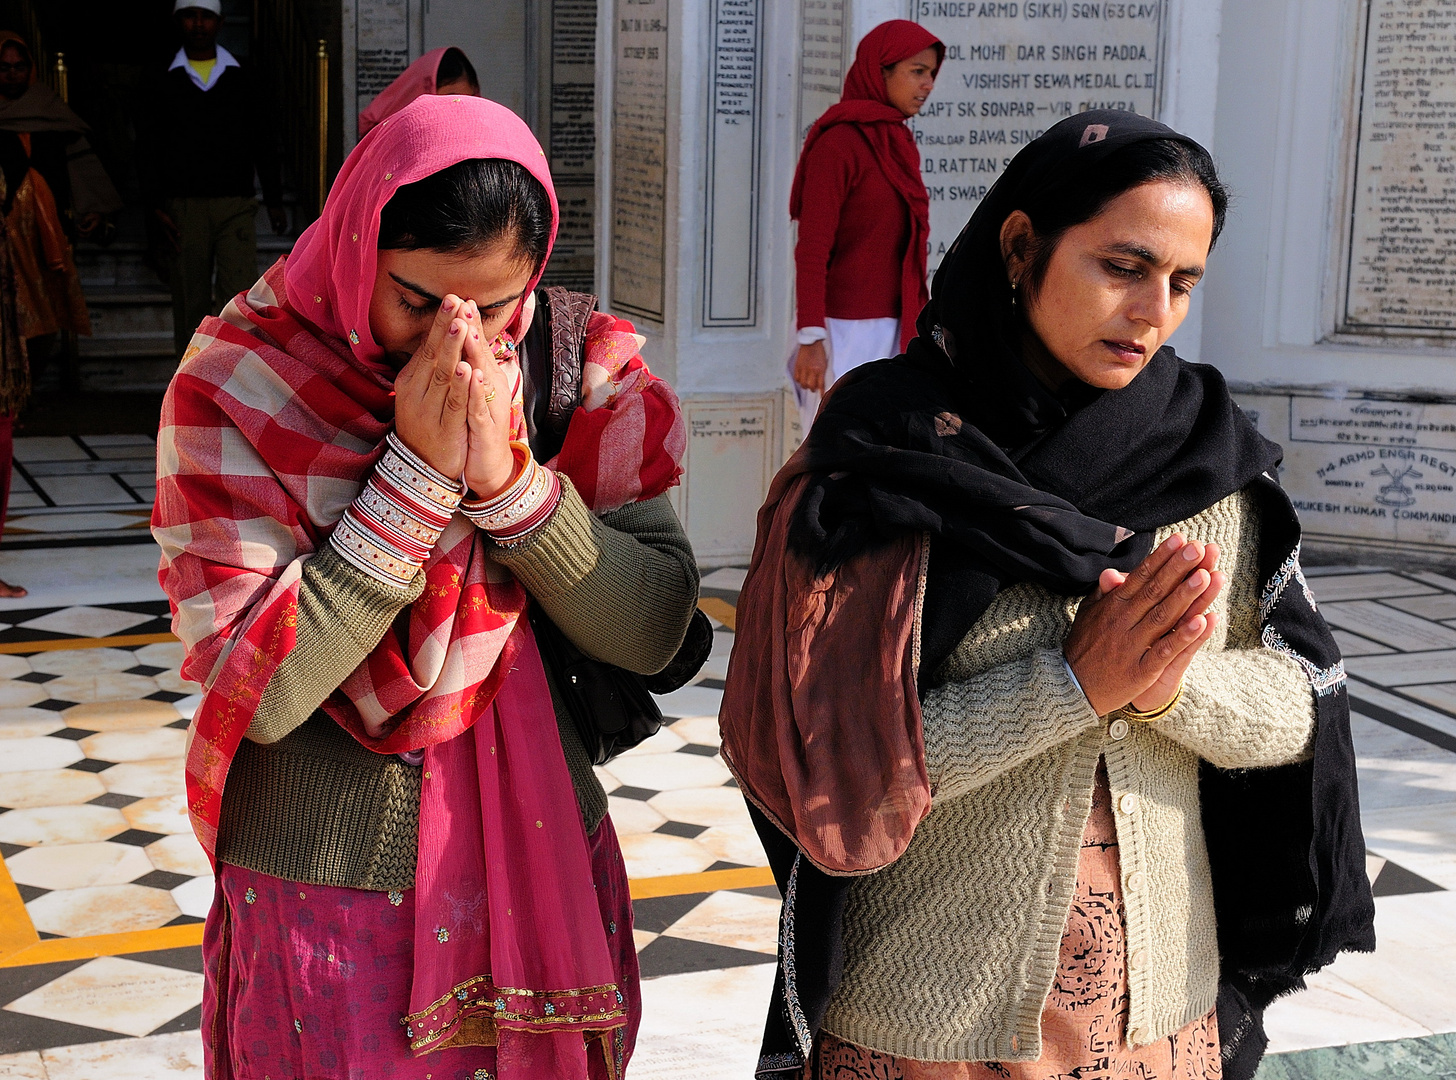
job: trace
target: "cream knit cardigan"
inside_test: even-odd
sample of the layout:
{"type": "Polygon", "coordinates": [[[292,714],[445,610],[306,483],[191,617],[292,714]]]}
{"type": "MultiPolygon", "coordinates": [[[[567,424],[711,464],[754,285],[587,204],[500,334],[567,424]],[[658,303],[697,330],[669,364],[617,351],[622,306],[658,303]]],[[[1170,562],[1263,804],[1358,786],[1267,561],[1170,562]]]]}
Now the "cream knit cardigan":
{"type": "Polygon", "coordinates": [[[1220,626],[1188,670],[1181,703],[1151,725],[1098,718],[1069,675],[1060,650],[1079,603],[1026,583],[1000,592],[946,664],[947,681],[923,700],[924,741],[934,803],[904,854],[887,868],[853,882],[846,911],[844,976],[823,1025],[842,1039],[891,1054],[932,1061],[1035,1060],[1041,1053],[1040,1016],[1058,965],[1099,758],[1106,760],[1118,833],[1126,916],[1131,1045],[1142,1046],[1169,1035],[1214,1008],[1219,959],[1209,864],[1200,815],[1198,772],[1200,758],[1224,769],[1271,767],[1298,760],[1309,753],[1315,719],[1314,693],[1297,661],[1261,646],[1259,636],[1258,524],[1251,498],[1243,491],[1157,534],[1160,541],[1173,532],[1220,546],[1229,583],[1217,604],[1220,626]]]}

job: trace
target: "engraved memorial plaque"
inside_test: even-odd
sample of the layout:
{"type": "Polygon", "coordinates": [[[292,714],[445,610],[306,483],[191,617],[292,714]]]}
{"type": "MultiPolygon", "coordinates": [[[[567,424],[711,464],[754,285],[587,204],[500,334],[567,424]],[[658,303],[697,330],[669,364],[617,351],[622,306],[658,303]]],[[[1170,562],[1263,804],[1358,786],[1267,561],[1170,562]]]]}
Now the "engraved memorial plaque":
{"type": "Polygon", "coordinates": [[[811,126],[828,108],[839,100],[846,71],[852,55],[853,43],[845,41],[844,0],[800,0],[800,53],[797,110],[799,137],[801,144],[811,126]]]}
{"type": "Polygon", "coordinates": [[[1307,536],[1449,552],[1456,547],[1456,405],[1436,402],[1416,402],[1354,396],[1339,398],[1295,394],[1239,393],[1236,398],[1261,432],[1285,448],[1280,480],[1297,508],[1307,536]]]}
{"type": "Polygon", "coordinates": [[[595,64],[597,0],[551,0],[550,32],[549,132],[546,141],[560,212],[558,234],[546,276],[547,282],[590,293],[595,290],[595,64]]]}
{"type": "Polygon", "coordinates": [[[922,175],[931,199],[931,274],[999,174],[1021,148],[1059,120],[1092,109],[1120,109],[1155,117],[1162,78],[1165,0],[1138,2],[1064,2],[1060,0],[1018,0],[1014,2],[978,2],[974,0],[915,0],[913,17],[945,43],[948,51],[932,97],[911,124],[922,156],[922,175]]]}
{"type": "Polygon", "coordinates": [[[751,525],[747,534],[742,523],[751,521],[780,460],[776,455],[774,411],[770,400],[746,398],[734,403],[691,402],[684,408],[689,440],[684,464],[690,478],[679,511],[694,540],[694,552],[701,558],[711,558],[742,550],[745,542],[751,544],[751,525]]]}
{"type": "Polygon", "coordinates": [[[354,27],[354,63],[353,82],[356,118],[411,63],[412,55],[410,36],[411,12],[408,0],[357,0],[354,27]]]}
{"type": "Polygon", "coordinates": [[[1356,333],[1456,334],[1456,8],[1447,0],[1369,0],[1366,10],[1350,238],[1342,328],[1356,333]]]}
{"type": "Polygon", "coordinates": [[[614,0],[613,142],[611,208],[611,308],[659,323],[663,322],[665,301],[665,209],[667,146],[667,88],[668,0],[614,0]]]}
{"type": "Polygon", "coordinates": [[[758,247],[758,186],[760,129],[760,48],[761,0],[714,0],[709,103],[705,205],[705,245],[702,326],[755,326],[758,247]]]}

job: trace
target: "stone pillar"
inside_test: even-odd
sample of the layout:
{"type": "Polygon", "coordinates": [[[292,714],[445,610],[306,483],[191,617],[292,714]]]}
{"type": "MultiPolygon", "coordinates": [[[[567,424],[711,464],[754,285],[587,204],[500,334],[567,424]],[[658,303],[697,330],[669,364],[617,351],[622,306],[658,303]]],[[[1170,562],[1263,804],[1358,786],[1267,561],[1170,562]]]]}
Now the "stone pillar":
{"type": "Polygon", "coordinates": [[[431,49],[452,45],[460,47],[470,59],[479,76],[483,95],[510,107],[523,117],[534,104],[532,77],[539,66],[534,53],[534,15],[541,7],[550,8],[553,0],[492,4],[487,18],[483,19],[479,0],[342,0],[342,84],[344,88],[344,145],[346,154],[357,142],[357,115],[412,62],[431,49]]]}
{"type": "MultiPolygon", "coordinates": [[[[927,0],[798,0],[789,5],[757,0],[599,0],[598,284],[606,307],[636,320],[649,341],[648,358],[682,393],[690,431],[686,481],[677,494],[680,512],[704,562],[744,560],[751,551],[755,511],[774,472],[798,440],[798,421],[784,367],[794,346],[793,228],[787,214],[788,192],[804,133],[838,95],[859,38],[884,19],[915,17],[946,41],[949,56],[928,109],[910,122],[922,147],[924,176],[932,197],[932,268],[1016,150],[1062,116],[1105,105],[1164,115],[1202,139],[1211,136],[1219,3],[1188,0],[974,3],[927,0]]],[[[1177,344],[1196,358],[1199,341],[1196,316],[1177,344]]]]}
{"type": "Polygon", "coordinates": [[[645,352],[656,370],[672,380],[683,400],[689,431],[685,482],[674,494],[700,559],[706,563],[742,561],[752,548],[754,515],[772,476],[786,456],[784,364],[792,338],[792,243],[786,207],[799,140],[796,85],[800,11],[763,0],[601,0],[598,88],[600,125],[597,280],[604,307],[634,320],[649,342],[645,352]]]}
{"type": "Polygon", "coordinates": [[[424,3],[422,52],[446,46],[460,47],[470,60],[480,80],[482,95],[507,107],[529,120],[535,104],[532,76],[539,62],[533,15],[541,8],[550,6],[549,0],[520,0],[484,3],[479,0],[428,0],[424,3]]]}
{"type": "Polygon", "coordinates": [[[477,71],[483,95],[508,106],[530,124],[550,159],[561,215],[560,230],[544,281],[587,292],[595,292],[596,151],[596,64],[598,44],[598,0],[429,0],[343,0],[345,115],[345,152],[356,144],[357,115],[411,62],[428,50],[453,45],[463,49],[477,71]]]}

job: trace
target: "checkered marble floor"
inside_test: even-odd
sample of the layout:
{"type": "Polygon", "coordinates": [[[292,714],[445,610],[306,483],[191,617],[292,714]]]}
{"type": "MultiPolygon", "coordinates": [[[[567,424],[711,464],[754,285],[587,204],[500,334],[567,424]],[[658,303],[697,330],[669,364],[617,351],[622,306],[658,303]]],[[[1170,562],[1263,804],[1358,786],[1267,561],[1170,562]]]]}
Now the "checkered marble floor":
{"type": "MultiPolygon", "coordinates": [[[[213,892],[208,867],[186,824],[180,760],[197,689],[179,677],[180,648],[168,635],[150,547],[121,546],[10,551],[0,548],[0,575],[29,585],[32,597],[0,603],[0,850],[10,882],[0,879],[0,1078],[199,1077],[200,925],[213,892]]],[[[1382,947],[1371,957],[1346,957],[1312,979],[1309,991],[1272,1008],[1268,1020],[1276,1052],[1264,1066],[1264,1080],[1360,1075],[1448,1075],[1456,1059],[1456,965],[1456,578],[1349,569],[1312,575],[1313,588],[1349,656],[1363,804],[1382,947]]],[[[717,620],[713,656],[695,684],[661,700],[670,723],[653,739],[599,770],[632,877],[646,1011],[632,1076],[644,1080],[750,1077],[772,977],[778,901],[739,794],[717,754],[716,721],[743,571],[728,569],[705,576],[703,608],[717,620]]]]}
{"type": "MultiPolygon", "coordinates": [[[[0,1076],[151,1076],[159,1059],[188,1074],[201,1075],[195,1043],[202,981],[198,931],[212,898],[212,877],[186,819],[181,759],[199,688],[180,678],[181,646],[170,637],[166,603],[156,591],[154,551],[130,546],[21,551],[0,559],[0,571],[33,588],[23,601],[0,601],[0,852],[11,883],[0,882],[0,932],[0,1076]],[[66,578],[99,560],[114,567],[108,584],[67,582],[66,578]],[[99,602],[51,604],[46,599],[76,600],[90,592],[99,602]]],[[[600,770],[634,883],[646,881],[653,895],[638,901],[637,936],[646,978],[718,977],[742,967],[771,965],[778,906],[741,798],[716,753],[716,719],[732,636],[719,621],[713,655],[695,685],[661,700],[669,723],[657,736],[600,770]]],[[[716,613],[730,620],[740,572],[719,570],[704,593],[721,604],[716,613]]]]}
{"type": "Polygon", "coordinates": [[[149,519],[155,495],[155,439],[141,435],[112,435],[108,436],[44,436],[16,438],[9,511],[0,540],[0,551],[78,543],[147,543],[149,519]]]}

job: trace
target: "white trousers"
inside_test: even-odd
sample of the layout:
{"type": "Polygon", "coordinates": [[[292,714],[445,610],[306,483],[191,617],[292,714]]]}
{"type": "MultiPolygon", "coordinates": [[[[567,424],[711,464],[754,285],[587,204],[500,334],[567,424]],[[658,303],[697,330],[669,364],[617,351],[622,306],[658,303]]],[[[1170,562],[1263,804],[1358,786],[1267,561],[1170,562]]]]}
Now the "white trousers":
{"type": "MultiPolygon", "coordinates": [[[[825,377],[826,388],[854,368],[878,359],[893,357],[899,354],[900,319],[894,318],[852,320],[825,318],[825,329],[828,336],[824,343],[829,362],[825,377]]],[[[794,383],[801,419],[802,435],[806,435],[818,411],[822,394],[805,390],[794,383]]],[[[799,348],[796,344],[790,354],[787,366],[791,382],[799,348]]]]}

